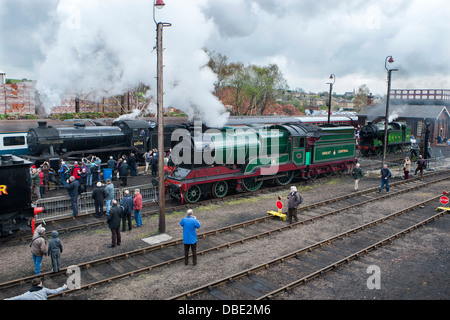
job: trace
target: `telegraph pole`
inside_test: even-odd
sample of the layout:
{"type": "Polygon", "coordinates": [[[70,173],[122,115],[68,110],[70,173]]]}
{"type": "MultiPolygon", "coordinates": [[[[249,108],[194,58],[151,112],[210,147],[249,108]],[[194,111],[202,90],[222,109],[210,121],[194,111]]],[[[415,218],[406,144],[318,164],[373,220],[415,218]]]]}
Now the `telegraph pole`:
{"type": "Polygon", "coordinates": [[[157,28],[157,41],[156,45],[157,55],[157,112],[158,134],[158,190],[159,212],[159,232],[163,234],[166,230],[165,221],[165,188],[164,155],[164,124],[163,83],[163,28],[171,25],[170,23],[160,22],[156,22],[155,15],[155,7],[159,9],[163,8],[165,4],[162,0],[155,0],[153,8],[153,18],[157,28]]]}

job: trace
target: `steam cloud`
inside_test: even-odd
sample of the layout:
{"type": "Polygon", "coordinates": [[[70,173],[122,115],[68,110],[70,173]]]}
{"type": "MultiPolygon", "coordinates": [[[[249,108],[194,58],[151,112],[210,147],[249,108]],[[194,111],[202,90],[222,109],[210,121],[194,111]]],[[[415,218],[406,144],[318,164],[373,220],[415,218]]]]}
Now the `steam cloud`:
{"type": "MultiPolygon", "coordinates": [[[[94,100],[104,97],[122,94],[142,83],[150,86],[154,97],[156,97],[156,50],[152,50],[156,44],[156,26],[152,18],[153,11],[152,2],[147,0],[137,0],[126,2],[122,0],[62,0],[58,3],[56,14],[59,23],[54,43],[46,53],[46,58],[40,70],[37,86],[42,102],[48,113],[53,106],[60,105],[62,97],[67,94],[87,94],[94,100]]],[[[222,104],[212,93],[216,75],[206,65],[209,59],[203,48],[212,28],[201,10],[206,1],[194,1],[170,0],[164,9],[156,12],[156,22],[170,20],[172,27],[164,29],[164,107],[172,106],[182,110],[192,118],[200,118],[208,125],[222,127],[229,115],[222,104]]]]}

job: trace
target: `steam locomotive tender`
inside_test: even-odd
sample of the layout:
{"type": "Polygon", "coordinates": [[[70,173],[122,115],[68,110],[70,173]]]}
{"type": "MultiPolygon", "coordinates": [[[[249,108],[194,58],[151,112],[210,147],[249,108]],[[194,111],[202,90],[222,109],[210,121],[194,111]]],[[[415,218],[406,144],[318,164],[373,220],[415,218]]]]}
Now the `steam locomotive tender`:
{"type": "Polygon", "coordinates": [[[32,163],[16,156],[9,154],[5,154],[0,156],[0,236],[6,236],[11,234],[16,231],[23,230],[29,230],[35,214],[35,209],[31,205],[31,195],[30,191],[31,183],[31,179],[29,169],[32,163]]]}
{"type": "MultiPolygon", "coordinates": [[[[381,155],[383,151],[384,140],[385,124],[381,122],[376,124],[370,123],[367,125],[362,127],[359,134],[360,138],[358,148],[363,156],[377,155],[381,155]]],[[[390,122],[388,125],[388,138],[387,153],[392,153],[409,150],[411,143],[410,139],[411,135],[411,128],[407,127],[406,124],[402,124],[397,122],[390,122]]]]}
{"type": "Polygon", "coordinates": [[[330,175],[336,172],[345,172],[356,162],[355,155],[356,146],[355,131],[354,127],[335,127],[321,128],[307,124],[286,123],[281,125],[227,126],[219,130],[209,130],[182,136],[173,146],[171,156],[176,168],[165,178],[166,192],[172,197],[184,202],[195,203],[204,195],[210,194],[218,198],[224,197],[232,189],[239,191],[255,191],[260,188],[264,181],[269,181],[279,185],[288,185],[294,177],[306,179],[314,179],[321,174],[330,175]]]}

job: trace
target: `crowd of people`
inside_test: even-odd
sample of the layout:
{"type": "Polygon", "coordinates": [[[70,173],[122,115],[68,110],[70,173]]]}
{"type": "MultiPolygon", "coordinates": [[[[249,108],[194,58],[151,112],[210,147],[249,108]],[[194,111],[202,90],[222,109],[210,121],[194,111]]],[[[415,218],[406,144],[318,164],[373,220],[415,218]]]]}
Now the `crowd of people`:
{"type": "MultiPolygon", "coordinates": [[[[389,181],[392,176],[392,174],[387,164],[384,164],[382,169],[380,170],[381,180],[380,186],[378,191],[380,194],[384,187],[388,193],[389,191],[389,181]]],[[[352,176],[354,180],[354,191],[357,192],[359,185],[359,181],[364,177],[364,173],[358,162],[352,170],[352,176]]],[[[423,172],[427,165],[425,160],[422,155],[419,155],[417,162],[417,166],[413,175],[417,175],[418,172],[420,172],[420,179],[423,180],[423,172]]],[[[404,175],[404,179],[407,180],[410,178],[410,174],[412,162],[408,156],[403,160],[402,164],[404,175]]]]}
{"type": "MultiPolygon", "coordinates": [[[[42,199],[44,195],[50,191],[50,183],[52,183],[57,187],[68,188],[74,181],[78,181],[78,190],[79,194],[95,189],[97,185],[102,179],[102,175],[101,171],[102,165],[102,160],[94,154],[88,157],[84,157],[79,161],[74,161],[72,166],[62,159],[56,172],[51,166],[48,161],[43,162],[38,168],[34,164],[30,169],[31,179],[32,183],[31,188],[31,195],[32,199],[42,199]]],[[[102,166],[111,170],[111,179],[117,178],[120,182],[120,186],[126,187],[128,184],[128,177],[138,176],[138,161],[134,153],[130,153],[130,156],[122,155],[119,159],[115,160],[113,156],[110,156],[107,162],[102,166]]],[[[143,155],[143,160],[145,164],[145,174],[150,173],[155,177],[158,173],[158,150],[154,149],[147,152],[143,155]]],[[[170,151],[164,154],[164,165],[166,166],[169,160],[170,151]]],[[[73,186],[69,189],[75,189],[73,186]]]]}
{"type": "MultiPolygon", "coordinates": [[[[101,160],[93,155],[90,159],[82,158],[81,163],[75,162],[71,170],[63,160],[59,171],[62,183],[67,190],[72,202],[74,216],[78,216],[78,197],[80,193],[86,191],[88,187],[93,187],[92,196],[95,208],[95,216],[99,218],[103,216],[105,206],[108,226],[111,231],[111,242],[108,247],[113,248],[122,244],[121,232],[132,231],[132,213],[134,217],[136,227],[142,227],[142,196],[139,189],[134,189],[134,198],[128,189],[124,189],[119,199],[115,199],[114,186],[110,179],[106,179],[104,185],[100,180],[100,170],[101,160]]],[[[35,230],[30,246],[34,264],[35,274],[39,276],[43,258],[46,254],[51,257],[52,271],[57,273],[61,268],[60,256],[63,251],[63,247],[57,231],[53,231],[48,246],[44,236],[45,228],[40,224],[35,230]]],[[[196,229],[200,228],[200,224],[190,209],[180,223],[183,229],[183,238],[186,266],[188,262],[189,251],[192,251],[193,265],[197,265],[197,240],[196,229]]],[[[122,157],[117,161],[111,156],[107,163],[108,168],[112,170],[113,175],[117,171],[122,186],[127,186],[128,169],[132,176],[137,174],[137,165],[135,155],[130,153],[130,157],[122,157]]],[[[34,166],[30,168],[32,183],[32,191],[39,199],[45,191],[41,189],[43,177],[50,174],[50,167],[48,162],[44,162],[39,169],[34,166]]],[[[48,294],[56,293],[66,289],[66,285],[54,290],[43,288],[41,279],[37,278],[32,284],[32,288],[29,292],[14,298],[19,299],[35,299],[46,298],[48,294]]],[[[287,223],[298,222],[297,209],[303,200],[295,186],[292,186],[287,197],[288,203],[287,223]]],[[[153,150],[143,155],[146,166],[145,172],[148,173],[149,166],[151,166],[152,175],[157,173],[157,151],[153,150]]],[[[389,180],[393,176],[386,163],[380,171],[381,183],[378,191],[380,194],[384,187],[389,193],[389,180]]],[[[352,170],[352,176],[354,180],[354,192],[358,191],[360,180],[364,177],[364,173],[358,162],[352,170]]],[[[420,171],[420,177],[423,181],[423,171],[426,167],[426,160],[419,154],[415,176],[420,171]]],[[[410,179],[411,161],[407,156],[403,162],[404,179],[410,179]]]]}

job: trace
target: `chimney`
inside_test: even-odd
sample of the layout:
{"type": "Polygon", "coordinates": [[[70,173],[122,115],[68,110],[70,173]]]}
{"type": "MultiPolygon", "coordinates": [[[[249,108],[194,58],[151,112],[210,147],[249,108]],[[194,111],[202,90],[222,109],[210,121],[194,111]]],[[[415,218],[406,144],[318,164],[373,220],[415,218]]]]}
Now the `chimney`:
{"type": "Polygon", "coordinates": [[[4,85],[6,81],[6,73],[2,71],[0,71],[0,85],[4,85]]]}
{"type": "Polygon", "coordinates": [[[367,106],[373,106],[374,101],[374,97],[371,92],[367,97],[367,106]]]}

